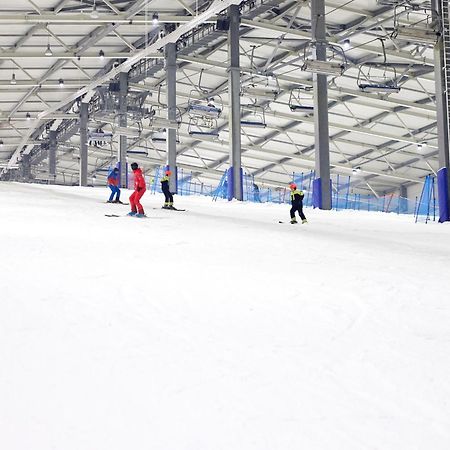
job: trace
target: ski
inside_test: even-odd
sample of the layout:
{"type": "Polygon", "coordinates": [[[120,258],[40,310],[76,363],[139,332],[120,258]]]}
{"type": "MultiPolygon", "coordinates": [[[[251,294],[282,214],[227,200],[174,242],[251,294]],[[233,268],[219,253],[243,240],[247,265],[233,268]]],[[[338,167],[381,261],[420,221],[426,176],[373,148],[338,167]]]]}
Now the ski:
{"type": "Polygon", "coordinates": [[[106,217],[121,217],[121,216],[113,214],[105,214],[106,217]]]}
{"type": "MultiPolygon", "coordinates": [[[[186,209],[169,208],[167,208],[161,207],[161,209],[165,210],[180,211],[186,211],[186,209]]],[[[151,209],[157,210],[160,208],[153,208],[151,209]]]]}

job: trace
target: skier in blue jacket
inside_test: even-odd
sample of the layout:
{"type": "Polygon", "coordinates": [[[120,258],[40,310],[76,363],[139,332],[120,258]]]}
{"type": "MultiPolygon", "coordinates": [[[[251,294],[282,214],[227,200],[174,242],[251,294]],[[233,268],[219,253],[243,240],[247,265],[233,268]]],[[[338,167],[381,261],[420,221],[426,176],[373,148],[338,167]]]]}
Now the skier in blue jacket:
{"type": "Polygon", "coordinates": [[[108,183],[108,187],[112,190],[111,194],[107,203],[122,203],[120,200],[119,176],[119,169],[117,168],[113,168],[108,175],[107,181],[108,183]],[[114,201],[114,196],[116,196],[116,198],[114,201]]]}

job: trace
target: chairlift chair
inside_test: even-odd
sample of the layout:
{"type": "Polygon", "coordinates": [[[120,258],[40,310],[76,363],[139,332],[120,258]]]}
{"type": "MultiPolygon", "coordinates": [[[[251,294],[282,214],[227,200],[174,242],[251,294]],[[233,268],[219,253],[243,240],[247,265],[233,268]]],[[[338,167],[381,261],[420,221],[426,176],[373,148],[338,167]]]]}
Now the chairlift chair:
{"type": "Polygon", "coordinates": [[[359,88],[362,92],[371,93],[382,93],[386,94],[395,93],[399,93],[401,89],[397,81],[397,72],[395,67],[388,66],[384,41],[384,40],[380,39],[382,45],[383,55],[383,62],[370,62],[362,63],[359,67],[357,82],[359,88]],[[389,69],[393,72],[388,73],[389,69]]]}
{"type": "Polygon", "coordinates": [[[340,46],[328,43],[323,43],[311,42],[304,48],[304,61],[301,70],[312,73],[334,76],[341,76],[347,68],[348,64],[344,50],[340,46]],[[308,56],[309,53],[313,54],[316,46],[321,45],[326,46],[327,52],[327,61],[318,60],[311,56],[308,56]]]}
{"type": "Polygon", "coordinates": [[[278,79],[275,75],[261,74],[253,74],[247,82],[243,83],[241,89],[240,95],[251,99],[255,102],[259,99],[275,101],[281,92],[279,84],[278,79]]]}
{"type": "Polygon", "coordinates": [[[198,119],[206,124],[206,123],[210,122],[212,127],[215,121],[220,118],[223,110],[223,102],[220,96],[213,93],[201,85],[203,70],[202,68],[199,78],[198,86],[190,91],[188,102],[187,111],[190,119],[196,120],[198,119]]]}
{"type": "Polygon", "coordinates": [[[261,106],[255,104],[253,105],[246,105],[241,108],[241,117],[243,117],[241,120],[241,126],[243,127],[262,128],[266,128],[265,113],[265,109],[261,106]]]}
{"type": "Polygon", "coordinates": [[[191,137],[204,138],[211,138],[214,140],[219,138],[219,133],[217,130],[217,120],[208,118],[205,122],[204,117],[190,117],[188,125],[188,133],[191,137]]]}
{"type": "Polygon", "coordinates": [[[311,92],[312,88],[308,86],[300,86],[302,87],[295,88],[291,90],[288,104],[291,111],[294,112],[301,112],[310,113],[314,111],[313,100],[311,94],[308,94],[311,92]]]}
{"type": "MultiPolygon", "coordinates": [[[[413,5],[408,2],[400,5],[396,5],[394,9],[394,30],[391,37],[394,39],[404,41],[410,42],[414,44],[431,45],[435,45],[441,33],[441,26],[440,19],[434,20],[432,12],[426,5],[413,5]],[[415,16],[417,20],[411,23],[403,24],[400,23],[400,18],[406,13],[408,20],[410,16],[415,16]]],[[[438,17],[437,13],[435,16],[438,17]]]]}

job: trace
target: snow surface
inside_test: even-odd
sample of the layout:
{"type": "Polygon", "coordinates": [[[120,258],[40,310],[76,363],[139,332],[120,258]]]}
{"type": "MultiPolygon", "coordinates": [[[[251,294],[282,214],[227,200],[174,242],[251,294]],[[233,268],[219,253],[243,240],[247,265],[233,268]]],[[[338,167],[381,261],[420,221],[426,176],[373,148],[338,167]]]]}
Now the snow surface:
{"type": "Polygon", "coordinates": [[[176,205],[188,212],[161,211],[162,195],[145,194],[143,201],[150,219],[108,218],[105,213],[126,214],[128,207],[102,203],[110,192],[104,189],[0,183],[0,450],[330,450],[448,450],[450,446],[450,224],[414,224],[413,217],[363,212],[330,212],[306,210],[309,225],[278,224],[289,217],[287,206],[215,202],[208,198],[176,196],[176,205]]]}

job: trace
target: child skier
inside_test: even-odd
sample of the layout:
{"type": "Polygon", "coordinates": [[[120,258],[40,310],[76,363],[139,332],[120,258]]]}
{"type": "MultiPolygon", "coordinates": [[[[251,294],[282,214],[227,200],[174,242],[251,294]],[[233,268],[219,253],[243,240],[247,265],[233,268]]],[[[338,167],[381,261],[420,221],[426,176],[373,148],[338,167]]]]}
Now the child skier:
{"type": "Polygon", "coordinates": [[[107,180],[108,186],[111,190],[111,194],[107,203],[118,203],[123,204],[120,200],[120,189],[118,185],[119,185],[119,168],[115,168],[109,172],[107,180]],[[114,201],[114,196],[116,196],[116,198],[114,201]]]}
{"type": "Polygon", "coordinates": [[[173,196],[171,192],[169,187],[170,177],[173,173],[169,170],[166,170],[165,175],[161,180],[161,187],[162,191],[164,194],[165,198],[165,202],[163,208],[164,209],[175,209],[173,205],[173,196]]]}
{"type": "Polygon", "coordinates": [[[303,212],[303,205],[302,200],[303,202],[304,195],[303,191],[297,189],[296,183],[290,183],[290,192],[291,202],[292,206],[290,210],[291,224],[296,224],[297,222],[295,215],[295,212],[298,211],[299,215],[302,220],[302,224],[307,223],[306,217],[303,212]]]}
{"type": "Polygon", "coordinates": [[[142,171],[138,166],[138,164],[134,162],[131,166],[134,176],[134,190],[133,194],[129,198],[130,201],[131,211],[128,215],[138,217],[145,217],[144,209],[140,202],[141,197],[145,194],[146,188],[145,180],[143,176],[142,171]]]}

